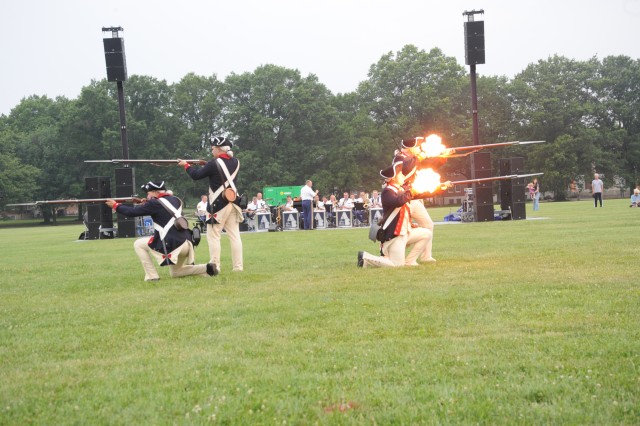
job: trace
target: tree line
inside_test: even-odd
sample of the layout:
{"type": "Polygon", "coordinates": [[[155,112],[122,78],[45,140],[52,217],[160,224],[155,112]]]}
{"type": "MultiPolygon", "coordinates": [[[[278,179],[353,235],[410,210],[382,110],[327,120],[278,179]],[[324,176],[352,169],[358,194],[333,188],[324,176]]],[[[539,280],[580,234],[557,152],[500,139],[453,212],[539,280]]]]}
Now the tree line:
{"type": "MultiPolygon", "coordinates": [[[[394,150],[403,138],[439,133],[447,146],[471,145],[471,105],[469,76],[465,68],[436,48],[426,51],[409,44],[397,52],[388,52],[370,67],[367,78],[353,92],[333,95],[313,74],[302,76],[298,70],[267,64],[242,74],[232,73],[222,81],[215,76],[186,75],[175,85],[144,75],[134,75],[124,83],[130,158],[210,158],[207,139],[211,135],[228,135],[236,144],[235,153],[242,165],[240,191],[253,195],[266,186],[302,185],[309,178],[322,193],[375,189],[380,185],[379,170],[389,164],[394,150]]],[[[477,83],[480,144],[519,140],[546,140],[544,144],[511,147],[493,151],[492,159],[524,156],[527,172],[543,172],[542,190],[554,192],[556,199],[565,199],[570,182],[599,171],[607,186],[616,183],[630,188],[639,183],[640,149],[640,61],[623,55],[579,61],[556,55],[531,64],[514,78],[479,75],[477,83]]],[[[0,116],[0,208],[9,203],[58,198],[83,197],[85,176],[113,176],[114,164],[84,164],[84,160],[122,158],[116,85],[104,80],[85,85],[76,99],[29,96],[13,108],[9,114],[0,116]]],[[[165,180],[175,192],[193,200],[206,190],[206,182],[193,182],[177,166],[161,168],[144,164],[135,168],[136,181],[165,180]]],[[[467,173],[468,161],[464,158],[434,164],[441,175],[467,173]]]]}

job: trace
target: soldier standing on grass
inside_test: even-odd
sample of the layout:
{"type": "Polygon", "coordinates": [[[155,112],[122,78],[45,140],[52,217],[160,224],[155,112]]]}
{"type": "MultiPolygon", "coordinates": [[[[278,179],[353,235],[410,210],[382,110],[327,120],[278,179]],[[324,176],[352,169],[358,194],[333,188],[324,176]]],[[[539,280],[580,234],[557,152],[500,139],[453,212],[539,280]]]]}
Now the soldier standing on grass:
{"type": "Polygon", "coordinates": [[[184,167],[188,175],[194,180],[208,178],[209,184],[209,211],[211,215],[209,220],[210,226],[207,227],[207,241],[209,246],[210,260],[220,271],[221,237],[223,228],[229,238],[231,250],[232,266],[232,271],[243,271],[243,248],[239,229],[239,225],[244,219],[241,208],[236,204],[227,200],[223,194],[226,188],[236,188],[235,180],[240,167],[239,161],[235,158],[231,149],[233,145],[231,141],[225,137],[212,137],[210,140],[213,159],[201,167],[195,167],[183,160],[178,161],[179,166],[184,167]]]}

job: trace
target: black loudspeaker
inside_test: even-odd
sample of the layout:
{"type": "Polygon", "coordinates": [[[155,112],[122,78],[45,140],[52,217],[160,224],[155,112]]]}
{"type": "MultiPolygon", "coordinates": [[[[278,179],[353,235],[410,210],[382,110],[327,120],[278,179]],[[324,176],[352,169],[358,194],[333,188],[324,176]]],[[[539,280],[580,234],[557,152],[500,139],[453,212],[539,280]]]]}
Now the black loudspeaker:
{"type": "Polygon", "coordinates": [[[100,224],[104,227],[113,227],[112,210],[106,204],[100,203],[94,204],[87,204],[87,222],[90,224],[94,223],[100,224]]]}
{"type": "Polygon", "coordinates": [[[491,177],[492,175],[491,154],[487,152],[479,152],[472,154],[472,166],[475,172],[475,178],[482,178],[491,177]]]}
{"type": "Polygon", "coordinates": [[[98,188],[99,198],[109,198],[111,197],[111,193],[110,178],[108,177],[98,177],[98,188]]]}
{"type": "Polygon", "coordinates": [[[489,205],[479,206],[474,206],[475,212],[475,217],[474,218],[476,222],[485,222],[494,220],[494,210],[493,205],[489,205]]]}
{"type": "Polygon", "coordinates": [[[111,82],[123,81],[127,81],[127,76],[126,61],[124,47],[124,39],[116,37],[114,38],[103,38],[107,75],[107,80],[111,82]]]}
{"type": "Polygon", "coordinates": [[[135,180],[134,169],[130,168],[121,168],[115,170],[115,176],[116,184],[115,197],[129,197],[133,196],[134,192],[135,180]]]}
{"type": "Polygon", "coordinates": [[[99,222],[97,223],[88,223],[87,226],[86,236],[85,238],[89,240],[94,240],[99,239],[99,232],[100,224],[99,222]]]}
{"type": "Polygon", "coordinates": [[[525,203],[523,202],[521,203],[513,203],[512,207],[511,208],[511,219],[514,220],[522,220],[526,219],[526,212],[525,203]]]}
{"type": "Polygon", "coordinates": [[[88,198],[99,198],[98,179],[98,177],[88,177],[86,178],[85,179],[85,197],[88,198]]]}
{"type": "MultiPolygon", "coordinates": [[[[474,201],[475,215],[474,220],[478,222],[494,221],[493,196],[493,186],[492,182],[481,182],[473,185],[474,191],[474,201]]],[[[475,179],[492,177],[491,154],[486,152],[472,154],[472,166],[475,172],[475,179]]]]}
{"type": "Polygon", "coordinates": [[[107,198],[111,197],[110,181],[110,177],[86,177],[85,180],[85,194],[86,198],[107,198]]]}
{"type": "Polygon", "coordinates": [[[115,197],[119,198],[124,197],[132,197],[134,193],[133,186],[129,185],[128,186],[122,185],[118,186],[116,186],[115,197]]]}
{"type": "Polygon", "coordinates": [[[135,174],[133,168],[116,168],[115,171],[115,183],[116,187],[119,186],[135,186],[135,174]]]}
{"type": "Polygon", "coordinates": [[[97,204],[90,204],[86,206],[87,214],[87,222],[90,224],[95,224],[95,223],[99,224],[101,223],[102,215],[102,210],[101,205],[97,204]]]}
{"type": "Polygon", "coordinates": [[[135,218],[131,217],[131,218],[118,214],[118,225],[117,236],[120,238],[130,238],[136,236],[136,222],[135,218]]]}
{"type": "MultiPolygon", "coordinates": [[[[524,178],[514,179],[502,180],[500,183],[500,201],[502,210],[511,210],[511,220],[519,220],[526,219],[526,210],[525,205],[526,199],[526,195],[524,178]]],[[[521,157],[513,157],[515,158],[501,159],[499,160],[501,176],[520,174],[524,174],[524,159],[521,157]]]]}
{"type": "Polygon", "coordinates": [[[472,21],[464,23],[465,47],[465,61],[466,65],[483,64],[485,63],[485,52],[484,29],[484,21],[472,21]]]}
{"type": "Polygon", "coordinates": [[[500,175],[520,174],[524,173],[524,157],[512,157],[514,158],[501,159],[499,160],[500,164],[500,175]]]}

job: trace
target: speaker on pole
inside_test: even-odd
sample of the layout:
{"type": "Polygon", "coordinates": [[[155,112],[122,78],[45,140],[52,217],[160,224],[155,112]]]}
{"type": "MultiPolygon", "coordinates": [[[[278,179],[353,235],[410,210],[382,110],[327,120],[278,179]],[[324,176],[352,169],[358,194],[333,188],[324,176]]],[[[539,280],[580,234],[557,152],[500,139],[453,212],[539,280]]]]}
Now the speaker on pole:
{"type": "Polygon", "coordinates": [[[465,61],[466,65],[485,64],[485,52],[484,29],[484,21],[470,21],[464,23],[465,49],[465,61]]]}
{"type": "Polygon", "coordinates": [[[110,38],[103,38],[107,75],[108,82],[127,81],[127,74],[126,61],[124,47],[124,39],[119,37],[114,37],[110,38]]]}

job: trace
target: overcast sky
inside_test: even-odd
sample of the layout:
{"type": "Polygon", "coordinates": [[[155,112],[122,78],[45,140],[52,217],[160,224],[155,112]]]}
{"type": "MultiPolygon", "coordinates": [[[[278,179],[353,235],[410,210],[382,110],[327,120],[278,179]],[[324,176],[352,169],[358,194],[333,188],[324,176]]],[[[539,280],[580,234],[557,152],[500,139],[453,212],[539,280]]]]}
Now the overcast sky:
{"type": "Polygon", "coordinates": [[[556,54],[579,60],[596,56],[601,59],[609,55],[624,55],[640,59],[640,0],[541,0],[528,2],[513,0],[361,0],[328,0],[312,2],[305,0],[100,0],[5,0],[0,11],[0,114],[7,114],[26,96],[35,95],[77,97],[82,87],[106,77],[102,38],[112,36],[101,31],[102,27],[123,26],[128,74],[146,74],[173,84],[190,72],[205,76],[215,74],[222,80],[231,73],[250,72],[262,64],[273,64],[299,70],[303,76],[314,74],[334,93],[352,92],[367,76],[368,68],[388,52],[396,52],[409,43],[427,51],[436,46],[464,66],[463,11],[483,9],[485,13],[475,18],[485,22],[486,64],[477,66],[478,74],[514,76],[529,64],[556,54]]]}

